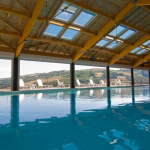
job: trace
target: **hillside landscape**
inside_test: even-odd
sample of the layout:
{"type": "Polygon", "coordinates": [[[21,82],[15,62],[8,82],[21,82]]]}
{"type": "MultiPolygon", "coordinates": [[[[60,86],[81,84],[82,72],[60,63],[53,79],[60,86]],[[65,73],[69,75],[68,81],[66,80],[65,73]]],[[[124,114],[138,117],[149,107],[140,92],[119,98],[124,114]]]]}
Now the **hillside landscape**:
{"type": "MultiPolygon", "coordinates": [[[[65,84],[69,84],[70,80],[70,71],[63,70],[61,71],[55,71],[47,73],[40,73],[32,74],[21,76],[19,77],[27,84],[34,84],[38,83],[35,81],[38,79],[42,79],[43,84],[48,85],[46,84],[50,84],[54,86],[52,87],[57,87],[58,84],[57,83],[56,79],[60,79],[58,80],[65,83],[65,84]]],[[[75,77],[79,79],[81,83],[85,83],[89,82],[89,78],[92,78],[95,83],[99,84],[99,83],[102,78],[105,82],[106,80],[106,70],[103,68],[97,68],[93,69],[79,70],[75,71],[75,77]]],[[[130,74],[130,70],[124,70],[120,69],[122,70],[111,70],[110,72],[110,76],[112,83],[114,79],[120,79],[125,82],[130,82],[131,80],[130,74]]],[[[148,71],[144,71],[136,70],[134,72],[135,78],[135,82],[147,82],[148,80],[148,71]]],[[[10,88],[11,83],[11,79],[10,78],[6,78],[4,79],[0,79],[0,89],[10,88]]]]}

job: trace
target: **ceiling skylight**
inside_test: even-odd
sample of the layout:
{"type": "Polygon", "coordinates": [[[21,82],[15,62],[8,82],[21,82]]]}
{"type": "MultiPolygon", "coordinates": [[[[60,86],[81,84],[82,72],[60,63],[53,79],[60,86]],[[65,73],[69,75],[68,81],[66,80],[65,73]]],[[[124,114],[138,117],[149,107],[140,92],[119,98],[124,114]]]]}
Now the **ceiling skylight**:
{"type": "Polygon", "coordinates": [[[46,30],[45,29],[44,35],[51,36],[56,36],[57,37],[61,32],[63,28],[63,27],[51,24],[49,24],[49,25],[46,30]]]}
{"type": "Polygon", "coordinates": [[[119,37],[125,39],[126,39],[130,37],[131,36],[136,33],[136,31],[131,29],[129,29],[129,30],[124,33],[124,34],[119,37]]]}
{"type": "Polygon", "coordinates": [[[146,41],[146,42],[141,45],[145,45],[144,46],[150,45],[150,40],[146,41]]]}
{"type": "Polygon", "coordinates": [[[137,52],[142,48],[138,47],[136,48],[129,53],[136,53],[137,52]]]}
{"type": "Polygon", "coordinates": [[[109,35],[116,36],[120,35],[121,33],[127,29],[127,27],[122,25],[119,25],[119,26],[114,29],[114,30],[109,33],[109,35]]]}
{"type": "Polygon", "coordinates": [[[142,54],[148,50],[146,49],[144,49],[140,51],[136,54],[142,54]]]}
{"type": "Polygon", "coordinates": [[[112,48],[110,49],[114,48],[120,44],[122,42],[118,42],[114,41],[112,43],[107,46],[107,48],[112,48]]]}
{"type": "Polygon", "coordinates": [[[73,23],[81,26],[85,26],[94,18],[95,14],[87,11],[85,10],[80,13],[80,14],[73,23]]]}
{"type": "Polygon", "coordinates": [[[110,40],[108,39],[103,39],[99,41],[96,45],[97,46],[104,46],[110,42],[110,40]]]}
{"type": "Polygon", "coordinates": [[[61,38],[66,38],[64,39],[72,40],[76,37],[79,32],[80,31],[69,29],[68,28],[64,34],[63,34],[61,38]]]}
{"type": "Polygon", "coordinates": [[[69,5],[69,3],[64,2],[59,10],[56,14],[57,16],[54,18],[64,21],[69,22],[73,16],[78,10],[79,8],[73,5],[69,6],[69,5]],[[67,7],[68,5],[69,7],[65,10],[66,11],[61,12],[63,9],[67,7]]]}

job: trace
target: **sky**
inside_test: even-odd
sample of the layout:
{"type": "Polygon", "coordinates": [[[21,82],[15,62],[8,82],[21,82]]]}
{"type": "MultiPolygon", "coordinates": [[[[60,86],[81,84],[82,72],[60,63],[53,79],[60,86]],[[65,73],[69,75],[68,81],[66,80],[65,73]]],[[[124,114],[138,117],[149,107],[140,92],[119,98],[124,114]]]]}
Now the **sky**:
{"type": "MultiPolygon", "coordinates": [[[[24,75],[38,73],[45,73],[55,71],[66,70],[70,70],[70,65],[68,64],[53,63],[45,62],[29,61],[25,61],[21,60],[20,63],[20,75],[24,75]]],[[[11,60],[0,59],[0,78],[6,78],[11,77],[11,60]]],[[[99,67],[85,66],[77,65],[75,66],[76,70],[88,69],[93,68],[97,68],[99,67]]]]}

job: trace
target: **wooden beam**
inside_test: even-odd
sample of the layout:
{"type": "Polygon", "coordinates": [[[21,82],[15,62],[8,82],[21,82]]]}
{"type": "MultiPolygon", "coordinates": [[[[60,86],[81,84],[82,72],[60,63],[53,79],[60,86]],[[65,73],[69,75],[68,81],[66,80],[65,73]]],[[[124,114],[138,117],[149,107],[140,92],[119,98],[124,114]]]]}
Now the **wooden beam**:
{"type": "Polygon", "coordinates": [[[105,13],[101,12],[100,11],[93,8],[89,6],[83,4],[77,1],[73,2],[75,1],[73,0],[64,0],[69,3],[73,3],[74,2],[74,6],[75,5],[83,9],[85,9],[94,13],[98,14],[107,18],[113,20],[113,17],[110,16],[105,13]]]}
{"type": "Polygon", "coordinates": [[[3,40],[0,38],[0,42],[2,43],[13,50],[14,48],[7,43],[3,40]]]}
{"type": "Polygon", "coordinates": [[[63,46],[60,44],[59,44],[62,49],[70,55],[69,51],[63,46]]]}
{"type": "MultiPolygon", "coordinates": [[[[82,45],[75,44],[71,42],[62,40],[59,40],[51,38],[42,38],[34,36],[35,37],[28,38],[34,40],[39,41],[46,42],[44,43],[33,45],[27,46],[22,49],[24,49],[31,48],[29,47],[34,47],[38,46],[45,45],[52,43],[60,44],[63,45],[75,47],[80,48],[82,48],[82,45]]],[[[97,51],[97,52],[101,52],[113,54],[116,55],[114,54],[118,54],[120,53],[107,49],[105,49],[94,46],[95,47],[90,48],[90,50],[97,51]]],[[[16,37],[20,37],[19,34],[12,32],[0,30],[0,34],[8,35],[11,36],[16,37]]],[[[132,54],[128,54],[132,57],[135,57],[140,58],[140,56],[132,54]]]]}
{"type": "Polygon", "coordinates": [[[52,24],[57,25],[67,28],[69,28],[80,31],[81,32],[93,35],[96,35],[96,33],[90,31],[84,28],[79,27],[74,25],[71,25],[67,23],[59,21],[57,21],[53,20],[48,23],[52,24]]]}
{"type": "Polygon", "coordinates": [[[5,20],[0,17],[0,20],[9,27],[15,31],[20,35],[21,35],[20,31],[19,31],[9,23],[5,21],[5,20]]]}
{"type": "Polygon", "coordinates": [[[150,5],[150,0],[138,0],[140,1],[136,2],[136,6],[137,6],[150,5]]]}
{"type": "MultiPolygon", "coordinates": [[[[20,16],[28,18],[30,18],[30,15],[24,12],[23,12],[9,8],[2,6],[0,6],[0,11],[5,12],[10,14],[14,14],[20,16]]],[[[77,2],[78,6],[84,8],[82,9],[87,9],[92,12],[97,13],[95,14],[101,15],[111,20],[113,20],[113,17],[106,15],[108,14],[102,13],[101,12],[90,7],[88,7],[78,2],[78,4],[77,2]]],[[[139,31],[143,33],[146,33],[146,31],[138,28],[127,23],[123,21],[119,21],[120,23],[134,29],[139,31]]],[[[44,18],[38,17],[37,20],[42,22],[46,22],[46,18],[44,18]]],[[[82,28],[82,32],[88,33],[87,31],[88,30],[84,30],[84,28],[82,28]]],[[[74,1],[72,0],[66,0],[71,3],[72,2],[74,1]]],[[[94,33],[90,32],[92,33],[90,33],[88,34],[96,34],[94,33]]]]}
{"type": "Polygon", "coordinates": [[[26,7],[18,0],[14,0],[27,12],[30,16],[30,13],[26,7]]]}
{"type": "Polygon", "coordinates": [[[142,6],[143,8],[150,12],[150,6],[148,5],[146,6],[142,6]]]}
{"type": "MultiPolygon", "coordinates": [[[[63,45],[77,47],[78,48],[82,48],[82,45],[75,44],[69,41],[61,40],[54,39],[49,37],[50,38],[42,38],[35,36],[28,38],[34,40],[39,41],[40,41],[48,43],[54,43],[63,45]]],[[[20,35],[14,32],[4,31],[5,30],[0,30],[0,34],[12,36],[16,37],[20,37],[20,35]]]]}
{"type": "Polygon", "coordinates": [[[0,34],[7,35],[11,36],[20,37],[20,34],[16,33],[17,32],[13,32],[2,30],[0,30],[0,34]]]}
{"type": "Polygon", "coordinates": [[[113,27],[114,27],[114,23],[115,25],[114,21],[115,20],[117,22],[118,22],[131,10],[136,6],[134,5],[133,5],[129,2],[114,18],[115,19],[113,20],[107,21],[109,22],[105,24],[100,30],[97,34],[97,36],[94,36],[87,41],[84,46],[84,47],[79,49],[76,53],[79,53],[81,54],[75,55],[74,54],[73,61],[74,62],[80,58],[80,57],[84,54],[79,52],[81,52],[85,51],[89,49],[94,45],[104,36],[105,36],[108,31],[113,27]]]}
{"type": "Polygon", "coordinates": [[[59,40],[51,38],[46,38],[34,37],[34,36],[29,39],[31,39],[39,41],[47,42],[54,43],[58,44],[71,46],[80,48],[83,46],[76,44],[75,44],[71,42],[63,40],[59,40]]]}
{"type": "Polygon", "coordinates": [[[117,54],[112,57],[109,61],[109,65],[111,65],[117,61],[120,60],[118,59],[126,55],[131,52],[131,51],[145,42],[150,39],[150,35],[148,34],[146,35],[145,35],[139,39],[133,44],[135,45],[130,45],[128,46],[119,53],[121,54],[117,54]]]}
{"type": "Polygon", "coordinates": [[[150,54],[147,55],[143,58],[138,59],[134,64],[134,68],[145,62],[150,59],[150,54]]]}
{"type": "Polygon", "coordinates": [[[33,45],[28,46],[23,48],[24,49],[28,49],[32,47],[42,46],[43,45],[47,45],[51,43],[49,42],[45,43],[44,43],[33,45]]]}
{"type": "Polygon", "coordinates": [[[5,12],[9,14],[12,14],[24,17],[29,18],[30,16],[30,15],[24,12],[20,11],[10,8],[2,6],[0,6],[0,11],[5,12]]]}
{"type": "Polygon", "coordinates": [[[24,42],[28,37],[37,19],[44,5],[45,1],[46,0],[38,0],[36,4],[32,13],[32,16],[28,21],[25,27],[22,35],[18,42],[17,46],[18,45],[18,47],[16,48],[16,52],[15,57],[18,57],[23,47],[25,42],[24,42]]]}

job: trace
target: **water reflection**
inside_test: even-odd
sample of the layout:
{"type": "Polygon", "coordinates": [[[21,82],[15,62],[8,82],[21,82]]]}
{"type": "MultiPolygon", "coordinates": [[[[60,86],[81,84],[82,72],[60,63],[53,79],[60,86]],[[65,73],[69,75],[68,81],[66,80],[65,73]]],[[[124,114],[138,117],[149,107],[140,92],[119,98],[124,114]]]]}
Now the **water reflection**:
{"type": "Polygon", "coordinates": [[[42,150],[94,150],[102,149],[109,150],[127,150],[150,149],[149,141],[150,131],[150,110],[149,91],[149,87],[138,88],[120,88],[116,90],[116,88],[111,89],[83,90],[71,92],[42,93],[34,94],[29,94],[22,96],[18,95],[12,96],[10,101],[7,101],[8,97],[4,96],[0,97],[0,117],[1,119],[6,112],[5,118],[9,118],[0,123],[0,149],[3,150],[42,150]],[[7,113],[9,112],[10,118],[7,113]]]}

